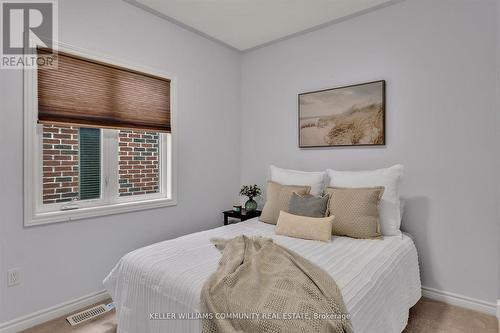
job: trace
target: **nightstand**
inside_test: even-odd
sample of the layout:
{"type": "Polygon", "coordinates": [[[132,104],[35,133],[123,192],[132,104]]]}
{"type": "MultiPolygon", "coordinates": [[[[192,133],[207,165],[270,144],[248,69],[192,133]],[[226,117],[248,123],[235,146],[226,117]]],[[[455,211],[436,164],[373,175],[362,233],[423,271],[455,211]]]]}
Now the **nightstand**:
{"type": "MultiPolygon", "coordinates": [[[[237,212],[232,210],[228,210],[223,212],[224,218],[224,225],[226,225],[230,224],[228,220],[230,218],[238,219],[241,221],[245,221],[245,220],[260,216],[261,215],[261,211],[260,210],[256,210],[248,212],[246,212],[243,208],[241,212],[237,212]]],[[[233,223],[238,223],[236,222],[230,222],[233,223]]]]}

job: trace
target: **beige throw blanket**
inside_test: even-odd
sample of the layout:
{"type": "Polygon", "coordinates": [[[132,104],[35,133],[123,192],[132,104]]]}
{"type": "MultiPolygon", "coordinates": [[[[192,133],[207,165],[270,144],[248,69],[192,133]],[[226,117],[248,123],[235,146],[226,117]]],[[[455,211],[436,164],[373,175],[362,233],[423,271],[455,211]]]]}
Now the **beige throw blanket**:
{"type": "Polygon", "coordinates": [[[329,332],[353,332],[340,291],[335,282],[327,273],[304,258],[266,238],[250,238],[243,235],[229,240],[219,239],[211,240],[222,253],[218,269],[203,286],[201,294],[201,308],[203,315],[203,333],[222,333],[237,332],[260,333],[329,332]]]}

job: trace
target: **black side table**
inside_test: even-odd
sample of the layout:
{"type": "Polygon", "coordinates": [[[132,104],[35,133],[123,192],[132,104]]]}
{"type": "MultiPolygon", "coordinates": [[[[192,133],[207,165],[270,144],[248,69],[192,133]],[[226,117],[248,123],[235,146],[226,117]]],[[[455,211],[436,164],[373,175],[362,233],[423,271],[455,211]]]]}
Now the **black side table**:
{"type": "Polygon", "coordinates": [[[260,216],[261,215],[261,211],[260,210],[256,210],[248,212],[247,213],[243,208],[241,212],[237,212],[232,210],[228,210],[223,212],[224,218],[224,225],[226,225],[231,224],[227,221],[230,217],[233,218],[238,219],[241,221],[245,221],[245,220],[260,216]]]}

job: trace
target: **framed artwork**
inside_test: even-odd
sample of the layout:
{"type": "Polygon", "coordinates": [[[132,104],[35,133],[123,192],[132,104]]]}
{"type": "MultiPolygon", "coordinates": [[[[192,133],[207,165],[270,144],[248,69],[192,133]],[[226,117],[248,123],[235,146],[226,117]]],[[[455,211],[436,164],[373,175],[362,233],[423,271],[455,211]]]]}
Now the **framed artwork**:
{"type": "Polygon", "coordinates": [[[385,80],[377,81],[317,91],[298,94],[298,114],[299,148],[351,146],[376,146],[385,145],[385,80]]]}

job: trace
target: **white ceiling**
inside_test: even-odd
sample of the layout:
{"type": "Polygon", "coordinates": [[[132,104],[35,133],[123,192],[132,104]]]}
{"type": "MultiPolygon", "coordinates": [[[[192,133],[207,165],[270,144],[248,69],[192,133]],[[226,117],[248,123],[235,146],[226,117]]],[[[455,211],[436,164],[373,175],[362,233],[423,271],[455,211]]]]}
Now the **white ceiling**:
{"type": "Polygon", "coordinates": [[[252,48],[344,18],[393,1],[394,0],[129,0],[129,1],[182,24],[242,51],[252,48]]]}

